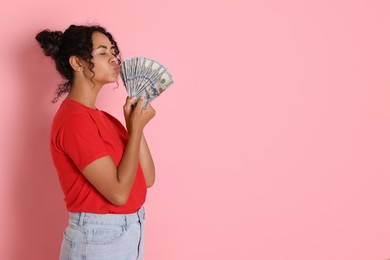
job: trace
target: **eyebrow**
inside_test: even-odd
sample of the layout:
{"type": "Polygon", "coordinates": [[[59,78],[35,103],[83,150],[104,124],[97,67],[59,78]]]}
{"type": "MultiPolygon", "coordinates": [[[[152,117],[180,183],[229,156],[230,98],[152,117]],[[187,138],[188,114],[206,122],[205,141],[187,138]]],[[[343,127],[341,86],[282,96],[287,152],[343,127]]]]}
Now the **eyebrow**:
{"type": "MultiPolygon", "coordinates": [[[[99,45],[96,49],[102,48],[107,49],[108,49],[108,47],[104,45],[99,45]]],[[[110,49],[114,49],[115,47],[112,45],[110,49]]]]}

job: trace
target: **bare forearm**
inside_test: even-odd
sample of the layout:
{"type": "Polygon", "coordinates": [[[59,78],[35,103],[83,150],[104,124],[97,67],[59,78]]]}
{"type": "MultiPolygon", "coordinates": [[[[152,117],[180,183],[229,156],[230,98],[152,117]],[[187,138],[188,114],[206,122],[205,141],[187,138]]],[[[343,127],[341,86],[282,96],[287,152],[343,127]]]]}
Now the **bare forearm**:
{"type": "Polygon", "coordinates": [[[143,134],[141,139],[140,146],[140,150],[139,155],[141,167],[142,167],[147,187],[151,187],[154,184],[155,180],[155,169],[153,159],[149,148],[146,139],[144,135],[143,134]]]}
{"type": "Polygon", "coordinates": [[[142,135],[142,129],[136,129],[131,132],[131,136],[127,144],[121,161],[118,166],[117,171],[118,182],[121,190],[127,197],[133,185],[137,170],[140,159],[140,151],[142,135]]]}
{"type": "Polygon", "coordinates": [[[136,174],[139,161],[140,145],[142,134],[142,129],[131,132],[132,134],[128,141],[123,155],[121,161],[117,167],[110,156],[106,156],[96,160],[83,169],[83,174],[102,195],[113,204],[119,206],[125,205],[126,203],[135,179],[136,174]]]}

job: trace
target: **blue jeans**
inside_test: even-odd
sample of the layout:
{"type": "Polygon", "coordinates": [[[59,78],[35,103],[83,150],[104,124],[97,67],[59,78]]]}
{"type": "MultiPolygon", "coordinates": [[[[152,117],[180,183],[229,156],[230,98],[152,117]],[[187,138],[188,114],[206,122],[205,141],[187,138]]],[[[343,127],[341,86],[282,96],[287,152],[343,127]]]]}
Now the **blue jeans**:
{"type": "Polygon", "coordinates": [[[64,233],[61,249],[60,260],[114,260],[144,260],[144,233],[145,211],[143,207],[135,213],[131,214],[98,214],[81,212],[75,213],[70,213],[69,223],[64,233]]]}

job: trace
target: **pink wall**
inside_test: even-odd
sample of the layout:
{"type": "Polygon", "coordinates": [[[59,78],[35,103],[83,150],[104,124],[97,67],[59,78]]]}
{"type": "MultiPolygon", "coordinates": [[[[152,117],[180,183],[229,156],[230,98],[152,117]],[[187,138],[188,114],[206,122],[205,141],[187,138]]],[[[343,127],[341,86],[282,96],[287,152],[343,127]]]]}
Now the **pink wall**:
{"type": "MultiPolygon", "coordinates": [[[[389,1],[382,0],[342,0],[312,1],[308,0],[178,1],[61,1],[43,0],[30,2],[15,0],[2,4],[0,69],[2,78],[0,145],[0,259],[57,259],[61,239],[67,216],[61,192],[48,149],[48,137],[51,120],[58,106],[49,104],[59,79],[51,60],[43,56],[34,38],[35,32],[47,28],[64,30],[71,23],[97,22],[107,27],[115,36],[120,45],[123,57],[142,55],[157,59],[169,68],[176,82],[163,96],[153,102],[158,114],[146,130],[157,168],[158,178],[154,188],[150,190],[147,203],[146,259],[173,260],[211,259],[324,260],[390,259],[390,102],[390,33],[389,1]]],[[[98,106],[121,119],[125,90],[108,85],[101,93],[98,106]]]]}

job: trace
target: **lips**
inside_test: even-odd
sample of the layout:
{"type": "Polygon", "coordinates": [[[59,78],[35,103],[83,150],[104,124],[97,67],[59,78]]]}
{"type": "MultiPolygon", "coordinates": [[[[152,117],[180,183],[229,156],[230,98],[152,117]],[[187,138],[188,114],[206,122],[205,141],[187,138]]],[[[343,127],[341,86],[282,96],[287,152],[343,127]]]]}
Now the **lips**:
{"type": "Polygon", "coordinates": [[[113,69],[116,73],[120,73],[121,69],[121,67],[119,66],[115,66],[113,69]]]}

